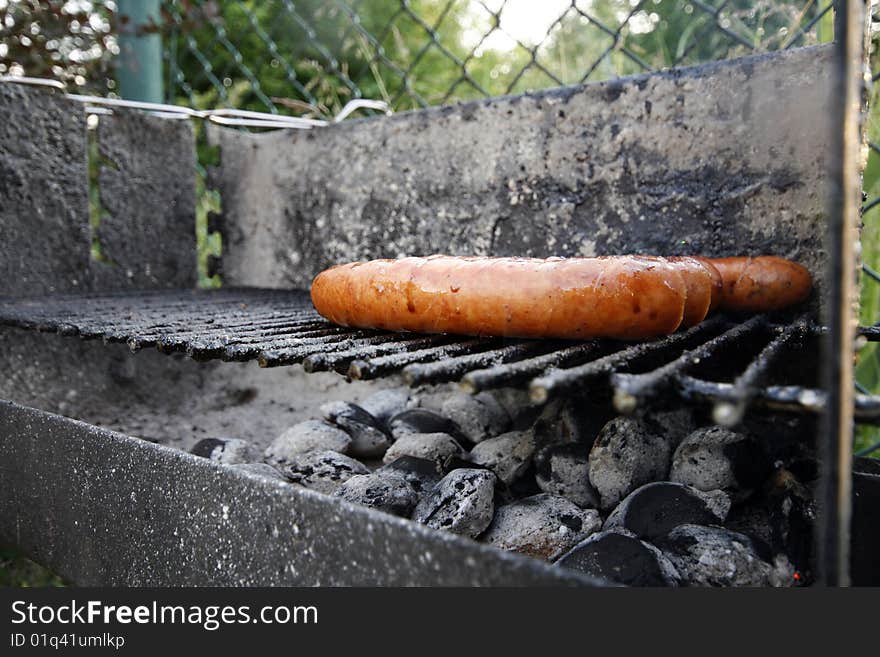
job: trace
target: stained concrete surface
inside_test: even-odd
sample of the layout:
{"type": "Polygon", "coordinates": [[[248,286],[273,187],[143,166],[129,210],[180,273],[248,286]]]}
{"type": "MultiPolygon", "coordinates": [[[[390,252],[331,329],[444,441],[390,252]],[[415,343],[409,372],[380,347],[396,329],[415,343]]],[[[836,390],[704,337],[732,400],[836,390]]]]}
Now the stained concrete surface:
{"type": "Polygon", "coordinates": [[[88,289],[90,282],[90,238],[87,185],[86,117],[81,104],[67,99],[58,91],[13,84],[0,84],[0,295],[19,295],[49,292],[67,292],[88,289]]]}
{"type": "MultiPolygon", "coordinates": [[[[92,235],[89,205],[89,138],[83,105],[47,88],[0,83],[0,295],[18,296],[57,293],[196,286],[195,231],[195,159],[193,127],[188,121],[173,121],[126,111],[101,117],[96,137],[99,154],[97,185],[102,213],[97,235],[92,235]],[[100,243],[104,261],[91,259],[92,237],[100,243]]],[[[182,423],[196,404],[219,404],[218,398],[235,397],[236,383],[217,384],[214,395],[204,394],[205,381],[219,381],[211,365],[187,376],[176,361],[153,353],[137,359],[121,346],[110,347],[15,329],[0,328],[0,397],[126,430],[154,439],[174,441],[182,423]],[[182,409],[175,423],[166,421],[171,409],[182,409]]]]}
{"type": "Polygon", "coordinates": [[[12,542],[68,580],[80,585],[164,586],[371,585],[592,585],[598,581],[519,555],[510,554],[414,523],[320,494],[58,416],[0,401],[0,541],[12,542]]]}
{"type": "Polygon", "coordinates": [[[96,274],[96,289],[131,289],[190,288],[196,286],[195,184],[195,143],[193,126],[189,121],[163,119],[135,111],[117,111],[111,116],[100,116],[97,130],[99,164],[98,182],[100,202],[103,213],[96,233],[104,260],[93,264],[96,274]]]}
{"type": "Polygon", "coordinates": [[[319,130],[253,134],[209,125],[209,140],[220,148],[220,165],[212,174],[212,185],[222,192],[224,237],[223,274],[229,283],[270,287],[308,286],[316,272],[332,264],[355,260],[442,252],[461,255],[584,256],[618,253],[729,255],[771,253],[802,261],[822,283],[824,258],[823,244],[832,52],[829,45],[599,83],[347,122],[319,130]]]}
{"type": "Polygon", "coordinates": [[[111,116],[100,116],[97,132],[97,183],[101,217],[94,235],[90,220],[89,197],[89,142],[83,105],[51,89],[6,83],[0,85],[0,296],[95,290],[194,287],[196,283],[195,197],[195,150],[193,125],[188,121],[167,120],[132,111],[118,110],[111,116]],[[91,258],[92,239],[98,242],[102,257],[100,262],[91,258]]]}

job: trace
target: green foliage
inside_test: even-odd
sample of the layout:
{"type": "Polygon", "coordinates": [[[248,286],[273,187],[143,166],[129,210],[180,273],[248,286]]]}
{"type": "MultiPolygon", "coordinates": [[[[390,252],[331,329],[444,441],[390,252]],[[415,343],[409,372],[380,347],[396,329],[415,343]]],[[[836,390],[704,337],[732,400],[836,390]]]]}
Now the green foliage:
{"type": "MultiPolygon", "coordinates": [[[[876,206],[863,214],[861,235],[862,261],[876,271],[880,269],[880,206],[876,206]]],[[[856,380],[871,393],[880,395],[880,350],[877,343],[872,343],[860,350],[855,370],[856,380]]],[[[880,322],[880,283],[863,273],[861,277],[860,324],[871,325],[880,322]]],[[[880,197],[880,154],[871,147],[863,175],[863,190],[869,202],[880,197]]],[[[877,144],[880,140],[880,86],[875,86],[872,91],[866,128],[868,143],[877,144]]],[[[856,429],[855,451],[880,441],[880,427],[861,426],[856,429]]],[[[874,39],[871,71],[880,69],[880,41],[874,39]]],[[[880,456],[880,452],[875,452],[873,456],[880,456]]]]}
{"type": "Polygon", "coordinates": [[[802,31],[829,3],[819,0],[728,0],[716,16],[682,0],[596,0],[565,5],[545,36],[536,43],[518,42],[506,22],[512,8],[481,0],[347,0],[284,2],[178,0],[166,3],[164,30],[170,53],[168,79],[180,100],[220,104],[257,110],[297,108],[308,102],[315,114],[331,115],[355,95],[386,100],[397,110],[530,90],[713,60],[821,40],[820,30],[828,27],[824,18],[803,35],[802,31]],[[233,99],[230,88],[245,79],[245,90],[233,99]]]}
{"type": "Polygon", "coordinates": [[[113,12],[114,3],[107,0],[73,3],[60,0],[0,0],[0,74],[24,75],[57,79],[86,91],[102,94],[115,87],[111,70],[113,57],[118,53],[113,12]]]}
{"type": "MultiPolygon", "coordinates": [[[[861,231],[862,259],[864,263],[875,270],[880,269],[880,206],[876,206],[863,214],[861,231]]],[[[861,323],[870,325],[880,321],[880,283],[863,274],[861,278],[861,323]]],[[[858,380],[871,390],[880,392],[880,355],[875,344],[862,350],[857,368],[858,380]]],[[[863,188],[866,198],[871,201],[880,197],[880,153],[869,148],[867,161],[863,176],[863,188]]],[[[868,142],[876,145],[880,140],[880,86],[873,88],[866,130],[868,142]]]]}
{"type": "Polygon", "coordinates": [[[203,174],[199,173],[197,177],[196,204],[196,231],[198,262],[198,282],[200,288],[218,288],[221,284],[219,276],[215,274],[210,276],[208,274],[209,269],[208,264],[210,258],[219,256],[222,249],[221,233],[208,232],[208,216],[212,213],[219,213],[221,209],[220,194],[215,190],[210,190],[206,188],[203,174]]]}
{"type": "Polygon", "coordinates": [[[52,572],[31,561],[14,549],[0,547],[0,587],[13,587],[64,586],[63,580],[52,572]]]}

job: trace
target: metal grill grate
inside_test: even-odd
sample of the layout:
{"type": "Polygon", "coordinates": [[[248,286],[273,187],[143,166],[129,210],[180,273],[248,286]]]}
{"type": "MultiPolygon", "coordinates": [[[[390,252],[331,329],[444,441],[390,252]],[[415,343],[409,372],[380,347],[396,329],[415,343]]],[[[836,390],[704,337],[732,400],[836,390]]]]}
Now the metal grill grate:
{"type": "MultiPolygon", "coordinates": [[[[823,331],[804,317],[786,321],[761,314],[742,321],[717,315],[686,331],[648,342],[529,340],[417,334],[348,329],[330,324],[315,312],[305,290],[225,289],[209,291],[163,291],[117,294],[52,296],[29,298],[0,298],[0,324],[126,344],[133,350],[154,346],[164,353],[183,352],[197,360],[257,361],[264,367],[301,363],[307,371],[335,371],[362,381],[400,372],[410,386],[455,381],[471,392],[506,386],[528,387],[533,401],[540,402],[592,385],[611,386],[616,407],[625,413],[659,395],[676,392],[684,399],[714,402],[717,422],[734,425],[751,403],[785,410],[818,413],[824,408],[825,394],[816,388],[816,358],[806,357],[818,353],[818,340],[823,331]]],[[[856,395],[856,418],[862,422],[880,423],[880,396],[856,395]]],[[[865,340],[880,340],[877,326],[859,329],[865,340]]]]}

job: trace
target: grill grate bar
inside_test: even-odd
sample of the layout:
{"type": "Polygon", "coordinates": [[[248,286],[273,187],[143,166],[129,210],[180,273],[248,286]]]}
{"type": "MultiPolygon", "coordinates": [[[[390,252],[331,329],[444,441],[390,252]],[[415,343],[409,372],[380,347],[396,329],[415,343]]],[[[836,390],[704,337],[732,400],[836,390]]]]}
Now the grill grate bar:
{"type": "Polygon", "coordinates": [[[324,352],[344,351],[364,348],[374,345],[404,341],[410,339],[411,335],[383,333],[378,334],[374,331],[352,331],[327,338],[301,339],[291,340],[291,346],[262,350],[258,356],[258,360],[261,367],[273,367],[303,362],[308,356],[324,352]]]}
{"type": "MultiPolygon", "coordinates": [[[[826,397],[824,391],[808,387],[786,385],[788,386],[769,386],[759,390],[754,399],[756,404],[776,410],[795,412],[809,412],[817,415],[825,411],[826,397]]],[[[679,378],[681,396],[688,400],[696,400],[713,402],[731,396],[733,384],[725,382],[712,382],[681,374],[679,378]]],[[[880,396],[857,394],[855,398],[855,417],[858,422],[880,422],[880,396]]]]}
{"type": "Polygon", "coordinates": [[[343,349],[354,340],[379,339],[375,331],[367,330],[351,330],[325,325],[328,334],[323,336],[307,337],[286,337],[267,342],[248,342],[228,345],[219,356],[223,361],[242,362],[257,359],[263,367],[267,367],[301,362],[307,356],[318,351],[322,344],[327,351],[343,349]],[[297,350],[301,350],[304,355],[300,356],[297,350]]]}
{"type": "Polygon", "coordinates": [[[148,338],[166,336],[170,333],[196,333],[196,329],[205,328],[217,323],[227,326],[238,318],[253,322],[263,317],[285,318],[289,322],[298,318],[321,319],[310,307],[303,308],[303,292],[265,295],[266,291],[256,290],[255,300],[242,301],[241,290],[234,293],[171,293],[168,298],[154,294],[91,298],[49,297],[39,305],[32,300],[9,300],[15,306],[4,308],[3,318],[4,323],[22,328],[51,331],[88,338],[102,338],[114,342],[129,342],[133,335],[144,334],[144,343],[153,346],[148,338]]]}
{"type": "MultiPolygon", "coordinates": [[[[134,350],[152,346],[163,352],[182,352],[197,360],[257,361],[265,367],[301,363],[308,371],[337,371],[355,379],[372,379],[399,371],[411,386],[458,380],[469,393],[509,385],[528,386],[533,400],[542,403],[553,395],[585,390],[589,384],[614,385],[616,405],[623,411],[632,410],[638,401],[668,391],[686,399],[714,403],[717,421],[734,423],[750,405],[817,414],[826,401],[818,389],[786,385],[763,387],[773,371],[782,371],[781,358],[794,344],[803,349],[804,339],[828,331],[803,317],[774,326],[762,315],[740,323],[724,316],[715,316],[688,330],[649,342],[529,340],[403,333],[345,328],[327,322],[313,310],[307,291],[227,288],[213,291],[152,291],[140,293],[87,294],[18,299],[0,298],[0,324],[126,344],[134,350]],[[742,345],[751,356],[743,367],[729,356],[733,345],[742,345]],[[709,363],[694,374],[690,370],[702,360],[709,363]]],[[[880,423],[880,396],[856,395],[856,417],[859,421],[880,423]]],[[[858,329],[867,341],[880,339],[880,325],[858,329]]]]}
{"type": "MultiPolygon", "coordinates": [[[[245,341],[243,345],[231,335],[228,340],[215,340],[209,343],[192,343],[186,344],[183,350],[188,355],[199,360],[204,360],[218,358],[224,358],[230,349],[237,346],[255,346],[259,349],[265,348],[265,343],[249,343],[245,341]]],[[[309,343],[316,344],[327,344],[336,337],[347,338],[351,336],[350,331],[336,327],[330,327],[312,324],[295,331],[290,331],[286,335],[289,340],[295,340],[299,344],[309,343]]],[[[156,346],[163,352],[162,344],[156,346]]]]}
{"type": "Polygon", "coordinates": [[[415,386],[430,383],[446,382],[456,380],[471,370],[513,361],[526,357],[542,353],[557,347],[559,343],[547,341],[518,341],[513,344],[508,344],[499,348],[440,360],[435,362],[417,363],[406,366],[403,370],[404,380],[411,386],[415,386]]]}
{"type": "MultiPolygon", "coordinates": [[[[188,332],[173,334],[156,339],[152,337],[146,339],[149,343],[141,343],[145,346],[155,346],[165,352],[203,350],[216,350],[219,356],[225,348],[235,344],[247,344],[253,342],[262,345],[267,344],[266,336],[281,336],[285,339],[296,339],[350,333],[347,329],[330,326],[326,323],[310,319],[292,323],[287,323],[285,327],[262,334],[260,332],[231,330],[222,331],[218,330],[204,336],[188,332]]],[[[140,343],[144,338],[139,336],[135,339],[140,343]]],[[[130,347],[134,341],[129,341],[130,347]]]]}
{"type": "Polygon", "coordinates": [[[876,325],[868,327],[859,327],[859,335],[863,336],[870,342],[880,342],[880,325],[876,325]]]}
{"type": "Polygon", "coordinates": [[[158,325],[154,324],[143,328],[137,327],[131,330],[124,330],[120,327],[113,331],[108,331],[104,337],[110,341],[129,341],[120,338],[136,333],[140,342],[171,342],[172,338],[186,339],[195,338],[205,340],[218,339],[225,335],[232,333],[238,337],[247,337],[251,335],[258,337],[277,334],[283,334],[286,330],[299,328],[311,324],[318,326],[327,325],[323,320],[306,313],[298,314],[288,313],[278,317],[262,319],[246,316],[239,320],[230,314],[230,321],[226,322],[213,318],[207,321],[187,323],[180,331],[175,331],[176,325],[162,324],[158,325]]]}
{"type": "Polygon", "coordinates": [[[599,341],[591,341],[561,348],[546,354],[509,363],[505,363],[482,369],[473,370],[464,375],[461,382],[462,388],[468,392],[475,393],[484,390],[519,384],[530,380],[551,368],[576,365],[584,361],[602,351],[599,341]]]}
{"type": "Polygon", "coordinates": [[[631,412],[644,399],[655,394],[664,387],[673,383],[676,376],[696,364],[709,357],[720,348],[766,325],[765,315],[757,315],[744,322],[736,325],[692,350],[687,350],[674,360],[649,372],[639,374],[623,373],[614,373],[610,379],[614,390],[614,402],[617,409],[622,412],[631,412]]]}
{"type": "Polygon", "coordinates": [[[716,331],[727,321],[723,318],[717,315],[682,333],[674,334],[652,342],[639,343],[578,366],[562,369],[552,369],[545,374],[532,380],[529,387],[532,400],[537,403],[545,403],[552,395],[558,395],[576,388],[591,380],[609,375],[645,357],[671,350],[679,346],[684,347],[707,334],[716,331]]]}
{"type": "Polygon", "coordinates": [[[307,295],[301,291],[270,291],[256,289],[252,295],[246,290],[231,288],[227,290],[195,291],[157,291],[137,294],[121,293],[102,296],[77,296],[65,295],[25,298],[4,298],[4,317],[18,315],[23,318],[50,318],[67,317],[85,319],[94,318],[96,312],[111,314],[119,321],[127,313],[144,314],[152,317],[175,316],[194,307],[204,312],[229,312],[222,310],[237,307],[241,309],[260,307],[277,309],[285,307],[302,309],[307,295]]]}
{"type": "Polygon", "coordinates": [[[200,325],[196,322],[186,321],[166,324],[158,327],[153,326],[146,330],[116,324],[111,330],[101,332],[100,327],[94,336],[84,335],[82,337],[101,337],[108,342],[125,342],[134,350],[145,347],[160,346],[169,351],[184,351],[187,344],[206,344],[231,336],[264,335],[268,332],[294,333],[327,325],[322,319],[311,313],[297,313],[291,312],[283,319],[275,319],[271,323],[261,324],[246,317],[238,318],[234,316],[227,326],[221,316],[214,318],[211,322],[200,325]],[[268,326],[265,331],[262,326],[268,326]]]}
{"type": "Polygon", "coordinates": [[[803,339],[810,331],[806,318],[803,317],[794,323],[781,328],[778,336],[768,343],[748,365],[741,375],[735,379],[729,391],[729,395],[716,401],[713,411],[713,418],[717,424],[730,427],[734,426],[740,422],[747,407],[760,392],[759,384],[766,378],[772,365],[794,339],[803,339]]]}
{"type": "Polygon", "coordinates": [[[145,343],[171,334],[186,338],[202,339],[214,333],[238,329],[245,330],[249,328],[255,330],[276,328],[286,324],[294,325],[307,321],[323,321],[316,313],[294,307],[286,308],[282,306],[270,309],[242,309],[236,306],[231,306],[224,311],[223,307],[207,309],[190,309],[183,320],[163,321],[144,319],[117,322],[111,330],[103,329],[100,324],[84,324],[86,328],[94,326],[108,336],[118,339],[126,335],[143,337],[145,343]]]}
{"type": "Polygon", "coordinates": [[[270,341],[248,340],[228,343],[218,357],[223,360],[233,362],[243,362],[251,360],[259,360],[260,356],[265,356],[267,362],[261,366],[275,366],[274,356],[284,350],[314,344],[324,344],[329,351],[336,348],[336,344],[347,340],[375,337],[376,332],[368,330],[352,330],[340,327],[332,327],[324,322],[323,326],[326,333],[322,336],[302,336],[292,337],[288,336],[278,337],[270,341]]]}
{"type": "Polygon", "coordinates": [[[306,358],[303,362],[304,369],[309,372],[326,371],[333,370],[343,373],[347,372],[352,361],[363,356],[377,356],[415,351],[423,348],[444,345],[454,340],[454,336],[444,335],[433,335],[429,336],[421,336],[399,341],[393,341],[335,352],[327,352],[314,354],[306,358]]]}
{"type": "MultiPolygon", "coordinates": [[[[256,359],[265,354],[267,358],[266,366],[284,365],[289,363],[281,362],[286,356],[288,350],[295,350],[299,347],[304,345],[325,343],[329,350],[338,350],[342,348],[338,343],[342,343],[347,340],[354,340],[372,338],[389,335],[374,330],[362,329],[351,329],[335,326],[323,321],[320,325],[326,333],[322,339],[294,334],[278,335],[269,340],[245,340],[240,342],[230,342],[220,357],[226,360],[235,361],[251,360],[256,359]],[[276,357],[279,362],[275,362],[276,357]]],[[[290,362],[301,362],[301,360],[295,360],[290,362]]]]}
{"type": "Polygon", "coordinates": [[[358,359],[352,361],[347,372],[350,377],[357,380],[371,380],[395,372],[411,364],[465,355],[491,348],[499,344],[499,340],[494,338],[473,338],[445,345],[426,348],[406,353],[394,354],[368,359],[370,360],[358,359]]]}

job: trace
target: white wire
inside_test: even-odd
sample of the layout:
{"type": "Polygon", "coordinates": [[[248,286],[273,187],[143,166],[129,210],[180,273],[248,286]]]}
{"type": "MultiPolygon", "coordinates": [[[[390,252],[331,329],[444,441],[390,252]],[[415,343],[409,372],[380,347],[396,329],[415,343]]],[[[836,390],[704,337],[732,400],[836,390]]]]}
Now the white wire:
{"type": "Polygon", "coordinates": [[[0,77],[0,82],[11,82],[21,84],[39,86],[45,86],[55,88],[63,91],[66,90],[66,86],[60,81],[50,79],[19,76],[4,75],[0,77]]]}
{"type": "Polygon", "coordinates": [[[346,104],[338,114],[334,117],[333,122],[336,123],[341,121],[358,109],[365,108],[383,111],[387,116],[392,113],[387,102],[367,99],[354,99],[346,104]]]}
{"type": "Polygon", "coordinates": [[[197,117],[199,112],[183,106],[153,103],[112,98],[74,94],[66,94],[66,97],[89,105],[138,109],[169,114],[182,114],[192,117],[197,117]]]}
{"type": "Polygon", "coordinates": [[[282,128],[309,129],[316,126],[312,125],[302,125],[292,124],[286,121],[259,120],[219,116],[212,114],[206,117],[208,121],[216,124],[230,126],[243,126],[263,128],[282,128]]]}
{"type": "MultiPolygon", "coordinates": [[[[94,114],[109,114],[113,111],[106,108],[118,107],[146,111],[155,116],[170,119],[197,118],[223,125],[264,128],[279,128],[308,129],[327,126],[331,123],[338,123],[359,109],[373,109],[382,111],[386,114],[391,114],[390,106],[383,101],[364,99],[355,99],[348,102],[336,116],[330,121],[235,109],[198,110],[184,106],[86,95],[64,93],[67,98],[85,104],[87,112],[94,114]]],[[[47,87],[66,92],[67,87],[63,82],[52,79],[5,75],[0,77],[1,82],[47,87]]]]}

